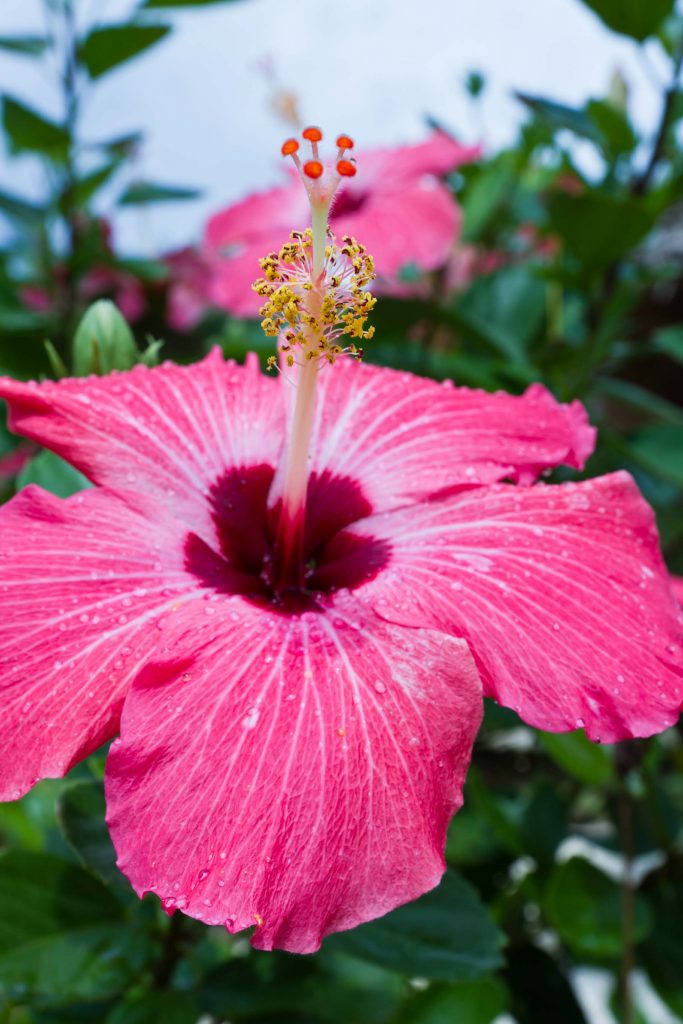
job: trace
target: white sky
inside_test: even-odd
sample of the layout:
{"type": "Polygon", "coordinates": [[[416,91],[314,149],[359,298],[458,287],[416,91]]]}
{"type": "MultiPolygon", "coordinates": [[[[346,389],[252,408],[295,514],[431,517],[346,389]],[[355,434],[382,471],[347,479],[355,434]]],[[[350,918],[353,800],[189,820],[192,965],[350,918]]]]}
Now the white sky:
{"type": "MultiPolygon", "coordinates": [[[[482,69],[489,81],[484,108],[484,140],[490,148],[511,139],[523,112],[511,95],[513,88],[573,103],[604,93],[614,68],[620,68],[630,83],[632,108],[640,125],[652,125],[658,110],[657,92],[633,42],[610,34],[579,0],[330,0],[244,0],[234,3],[171,13],[176,32],[148,54],[99,80],[88,100],[84,127],[89,138],[104,138],[142,127],[147,139],[137,169],[138,176],[173,184],[195,185],[206,189],[201,201],[119,213],[116,224],[118,247],[148,254],[198,237],[208,213],[252,190],[277,181],[280,142],[288,132],[268,108],[269,87],[258,65],[270,55],[282,85],[297,93],[303,117],[333,133],[343,130],[352,133],[361,147],[420,139],[427,112],[437,116],[465,141],[475,141],[482,135],[460,85],[468,69],[482,69]]],[[[27,99],[53,115],[59,112],[51,95],[52,69],[45,63],[0,55],[0,89],[27,99]]],[[[0,0],[0,34],[39,30],[42,20],[40,0],[0,0]]],[[[1,156],[0,187],[35,190],[39,183],[30,158],[10,161],[1,156]]],[[[119,21],[134,6],[130,0],[80,0],[81,10],[96,12],[100,21],[119,21]]],[[[664,69],[656,44],[649,44],[650,72],[664,69]]]]}

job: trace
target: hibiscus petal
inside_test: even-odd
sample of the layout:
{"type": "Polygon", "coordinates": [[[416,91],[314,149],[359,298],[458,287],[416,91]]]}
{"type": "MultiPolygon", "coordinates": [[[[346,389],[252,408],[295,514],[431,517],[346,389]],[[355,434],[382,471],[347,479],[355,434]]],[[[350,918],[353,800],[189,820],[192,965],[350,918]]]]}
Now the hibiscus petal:
{"type": "Polygon", "coordinates": [[[216,536],[207,491],[229,471],[276,461],[281,443],[283,415],[276,381],[260,374],[255,357],[243,367],[224,360],[217,348],[204,361],[187,368],[168,363],[153,369],[138,365],[132,371],[82,379],[25,383],[0,377],[0,396],[10,404],[9,427],[57,452],[97,484],[136,491],[173,504],[174,514],[187,522],[200,535],[210,540],[216,536]]]}
{"type": "Polygon", "coordinates": [[[337,238],[348,235],[359,240],[373,257],[378,274],[393,278],[404,266],[415,265],[424,270],[431,270],[445,263],[459,231],[461,217],[459,208],[448,190],[433,178],[409,183],[401,191],[372,193],[358,211],[332,218],[331,225],[337,238]]]}
{"type": "Polygon", "coordinates": [[[294,227],[304,228],[310,220],[310,210],[305,191],[295,173],[290,173],[288,184],[253,194],[212,216],[205,227],[204,245],[210,251],[215,253],[226,247],[236,243],[258,242],[279,232],[284,242],[294,227]]]}
{"type": "Polygon", "coordinates": [[[660,553],[653,515],[628,474],[620,473],[582,483],[522,488],[503,485],[473,489],[439,502],[427,503],[359,522],[328,547],[325,572],[340,575],[343,558],[354,559],[359,535],[392,545],[388,569],[360,591],[390,621],[445,628],[468,641],[481,674],[486,694],[515,709],[530,725],[558,732],[584,726],[590,738],[607,742],[655,733],[676,722],[683,692],[681,624],[660,553]]]}
{"type": "Polygon", "coordinates": [[[413,145],[390,148],[380,148],[358,154],[359,175],[351,182],[351,188],[393,189],[400,190],[407,184],[424,175],[442,176],[462,165],[477,160],[481,155],[481,146],[464,146],[443,131],[436,131],[426,141],[413,145]]]}
{"type": "Polygon", "coordinates": [[[274,236],[272,232],[256,240],[245,243],[235,253],[222,259],[214,258],[208,285],[208,299],[213,306],[229,311],[236,316],[256,318],[265,300],[254,291],[251,285],[264,274],[259,261],[271,251],[279,251],[282,246],[290,237],[290,232],[285,230],[274,236]]]}
{"type": "Polygon", "coordinates": [[[2,709],[0,720],[0,799],[16,799],[41,777],[59,777],[116,732],[124,695],[143,661],[159,642],[159,618],[200,590],[196,581],[183,571],[183,537],[187,532],[141,501],[133,508],[109,492],[91,489],[64,501],[30,485],[0,510],[0,645],[2,709]]]}
{"type": "MultiPolygon", "coordinates": [[[[309,509],[324,505],[322,491],[328,477],[352,480],[362,491],[368,504],[365,513],[383,511],[442,494],[450,489],[478,483],[490,483],[507,477],[526,484],[547,468],[563,463],[580,468],[593,448],[595,434],[579,402],[563,407],[540,385],[532,385],[522,397],[453,387],[450,381],[440,384],[402,372],[341,360],[332,367],[323,367],[319,376],[319,390],[311,467],[313,476],[309,492],[309,509]]],[[[311,530],[318,531],[311,518],[311,530]]]]}
{"type": "Polygon", "coordinates": [[[156,891],[168,912],[178,909],[209,924],[225,924],[231,932],[258,925],[252,942],[259,948],[313,952],[326,935],[380,915],[436,885],[444,869],[443,848],[448,820],[462,802],[461,788],[481,713],[481,686],[467,646],[432,630],[396,628],[376,618],[359,623],[360,605],[349,600],[326,610],[287,617],[236,599],[209,605],[214,615],[182,614],[167,635],[165,664],[152,665],[140,676],[125,703],[121,738],[112,747],[107,766],[108,821],[122,868],[138,892],[156,891]]]}

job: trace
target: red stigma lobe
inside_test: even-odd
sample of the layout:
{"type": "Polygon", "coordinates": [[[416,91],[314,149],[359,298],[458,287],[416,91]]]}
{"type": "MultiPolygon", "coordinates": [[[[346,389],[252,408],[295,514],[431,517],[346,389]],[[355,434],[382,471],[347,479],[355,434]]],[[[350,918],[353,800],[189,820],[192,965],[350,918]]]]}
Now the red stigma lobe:
{"type": "Polygon", "coordinates": [[[310,126],[303,130],[302,137],[308,141],[315,143],[322,141],[323,135],[322,131],[318,127],[310,126]]]}
{"type": "Polygon", "coordinates": [[[324,168],[322,163],[317,160],[310,160],[303,164],[303,173],[308,177],[312,179],[318,179],[324,174],[324,168]]]}
{"type": "Polygon", "coordinates": [[[343,177],[351,177],[356,176],[357,170],[355,163],[351,160],[341,159],[336,163],[336,169],[338,174],[343,177]]]}

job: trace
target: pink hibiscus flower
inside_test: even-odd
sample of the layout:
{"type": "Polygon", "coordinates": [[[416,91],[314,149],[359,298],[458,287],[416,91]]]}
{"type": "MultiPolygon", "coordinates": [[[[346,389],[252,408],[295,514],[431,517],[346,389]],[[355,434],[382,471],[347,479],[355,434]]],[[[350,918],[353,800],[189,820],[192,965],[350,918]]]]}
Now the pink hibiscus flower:
{"type": "MultiPolygon", "coordinates": [[[[428,141],[417,145],[365,152],[359,163],[361,169],[356,178],[346,177],[344,189],[336,196],[329,219],[337,236],[349,235],[361,239],[373,255],[380,280],[395,278],[401,269],[411,264],[426,272],[444,265],[460,229],[460,211],[451,193],[438,178],[480,155],[479,147],[464,147],[442,132],[435,132],[428,141]]],[[[287,184],[251,196],[213,216],[208,222],[204,242],[205,255],[212,262],[213,272],[206,295],[208,301],[237,315],[256,316],[259,307],[249,287],[259,272],[259,259],[266,251],[279,249],[294,224],[303,223],[308,215],[307,203],[296,176],[291,174],[287,184]]]]}
{"type": "Polygon", "coordinates": [[[108,820],[120,863],[138,893],[156,892],[165,907],[235,931],[255,925],[254,946],[310,952],[324,936],[377,916],[435,886],[444,870],[445,828],[459,805],[484,693],[507,704],[533,725],[560,731],[584,726],[589,736],[607,741],[656,732],[675,721],[681,701],[680,627],[650,510],[626,473],[575,484],[530,486],[544,470],[561,463],[581,467],[595,437],[579,404],[561,406],[538,384],[519,397],[456,388],[341,358],[343,334],[352,353],[368,331],[370,259],[359,244],[326,236],[326,214],[339,177],[315,156],[301,165],[312,208],[312,228],[263,261],[264,279],[258,282],[267,333],[278,333],[284,371],[278,379],[263,377],[254,358],[239,367],[215,351],[196,366],[138,367],[106,377],[38,383],[0,380],[14,430],[55,450],[97,485],[64,501],[30,486],[2,509],[0,795],[16,799],[39,778],[60,775],[115,734],[106,770],[108,820]]]}

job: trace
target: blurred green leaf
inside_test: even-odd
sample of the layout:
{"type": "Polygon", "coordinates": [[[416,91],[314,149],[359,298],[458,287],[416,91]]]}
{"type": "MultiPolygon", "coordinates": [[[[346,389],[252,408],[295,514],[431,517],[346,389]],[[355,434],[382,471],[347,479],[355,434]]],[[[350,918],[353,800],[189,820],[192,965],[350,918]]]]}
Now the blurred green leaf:
{"type": "Polygon", "coordinates": [[[86,376],[92,374],[103,375],[115,370],[128,370],[138,362],[138,353],[132,333],[126,321],[113,302],[106,299],[95,301],[85,312],[77,328],[73,342],[73,367],[75,376],[86,376]]]}
{"type": "Polygon", "coordinates": [[[636,197],[620,197],[601,192],[590,190],[576,196],[563,192],[554,192],[548,196],[547,201],[551,221],[557,232],[561,235],[568,250],[591,272],[602,268],[621,258],[643,239],[654,223],[654,213],[636,197]]]}
{"type": "Polygon", "coordinates": [[[664,20],[659,29],[658,33],[658,37],[664,48],[669,55],[673,57],[678,51],[683,41],[683,15],[674,10],[671,15],[664,20]]]}
{"type": "Polygon", "coordinates": [[[495,978],[488,978],[477,981],[448,985],[441,984],[433,986],[408,1001],[397,1019],[397,1024],[489,1024],[505,1010],[507,1005],[507,994],[503,985],[495,978]]]}
{"type": "Polygon", "coordinates": [[[619,33],[627,35],[641,42],[656,32],[664,20],[674,10],[675,0],[582,0],[609,28],[619,33]]]}
{"type": "Polygon", "coordinates": [[[645,427],[628,442],[628,450],[631,456],[646,469],[662,479],[669,481],[683,487],[683,427],[667,424],[660,424],[645,427]]]}
{"type": "Polygon", "coordinates": [[[45,212],[42,207],[24,198],[4,191],[0,191],[0,210],[12,219],[26,226],[36,226],[44,220],[45,212]]]}
{"type": "Polygon", "coordinates": [[[514,946],[508,952],[505,979],[512,992],[512,1012],[516,1020],[528,1024],[548,1024],[551,1020],[561,1024],[588,1024],[568,981],[554,958],[535,946],[522,944],[514,946]]]}
{"type": "Polygon", "coordinates": [[[655,334],[652,342],[653,346],[657,351],[662,352],[679,363],[683,364],[683,326],[671,326],[658,330],[655,334]]]}
{"type": "Polygon", "coordinates": [[[28,151],[40,152],[56,160],[64,159],[69,149],[70,139],[68,130],[63,126],[48,119],[24,103],[9,96],[3,96],[3,127],[9,141],[11,151],[17,153],[28,151]]]}
{"type": "Polygon", "coordinates": [[[515,182],[516,170],[516,156],[510,153],[503,153],[482,166],[466,189],[461,199],[463,214],[463,226],[462,233],[463,241],[479,241],[490,226],[503,205],[509,198],[515,182]]]}
{"type": "Polygon", "coordinates": [[[45,37],[33,35],[26,35],[24,36],[0,36],[0,48],[17,54],[29,56],[39,56],[43,54],[48,45],[48,41],[45,37]]]}
{"type": "Polygon", "coordinates": [[[85,206],[101,187],[105,185],[121,167],[122,162],[119,157],[80,178],[75,185],[73,197],[77,206],[85,206]]]}
{"type": "Polygon", "coordinates": [[[4,853],[0,858],[0,976],[10,997],[20,1003],[28,998],[56,1003],[72,1001],[101,1001],[122,990],[138,973],[146,955],[146,945],[141,936],[125,924],[121,906],[104,885],[81,868],[51,855],[23,850],[4,853]]]}
{"type": "Polygon", "coordinates": [[[470,96],[477,99],[483,92],[486,85],[486,78],[480,71],[470,71],[466,77],[465,82],[466,89],[470,96]]]}
{"type": "Polygon", "coordinates": [[[601,377],[594,383],[594,393],[605,395],[657,419],[683,426],[683,408],[632,382],[617,378],[601,377]]]}
{"type": "Polygon", "coordinates": [[[92,781],[80,781],[69,785],[61,794],[58,803],[58,813],[61,829],[67,841],[84,865],[94,871],[102,881],[108,884],[119,884],[126,881],[116,866],[116,854],[105,823],[105,800],[102,782],[92,781]]]}
{"type": "Polygon", "coordinates": [[[583,783],[594,786],[608,786],[615,780],[614,766],[609,747],[593,743],[580,731],[558,734],[539,731],[536,734],[541,745],[552,760],[565,771],[583,783]]]}
{"type": "Polygon", "coordinates": [[[522,816],[520,824],[525,846],[525,852],[540,864],[546,866],[552,864],[557,849],[567,834],[569,819],[569,807],[562,797],[558,787],[546,779],[542,778],[536,781],[522,816]]]}
{"type": "MultiPolygon", "coordinates": [[[[555,867],[550,877],[544,897],[544,905],[549,919],[560,935],[574,951],[580,955],[603,957],[618,957],[622,950],[622,894],[618,885],[584,859],[575,857],[555,867]]],[[[652,920],[647,903],[636,893],[633,933],[636,943],[644,938],[651,928],[652,920]]]]}
{"type": "Polygon", "coordinates": [[[111,156],[119,158],[128,158],[134,155],[142,142],[144,136],[142,132],[133,132],[102,142],[95,144],[96,149],[103,150],[111,156]]]}
{"type": "Polygon", "coordinates": [[[170,32],[170,25],[145,25],[132,22],[127,24],[106,26],[93,29],[80,45],[79,55],[91,78],[97,78],[130,60],[159,42],[170,32]]]}
{"type": "Polygon", "coordinates": [[[201,195],[201,191],[191,188],[170,186],[145,182],[138,182],[129,186],[119,199],[119,204],[123,206],[128,205],[140,205],[152,203],[181,201],[195,199],[201,195]]]}
{"type": "Polygon", "coordinates": [[[155,993],[127,1002],[122,1002],[107,1016],[105,1024],[196,1024],[201,1015],[192,993],[172,991],[155,993]]]}
{"type": "Polygon", "coordinates": [[[475,890],[456,872],[449,869],[438,887],[414,902],[401,907],[382,918],[325,940],[325,948],[344,951],[405,975],[453,981],[474,980],[499,967],[502,962],[500,951],[504,943],[504,937],[494,924],[475,890]]]}
{"type": "Polygon", "coordinates": [[[592,100],[587,103],[586,108],[587,115],[597,128],[601,139],[601,145],[607,152],[617,156],[632,152],[638,143],[638,138],[625,113],[611,102],[592,100]]]}
{"type": "Polygon", "coordinates": [[[44,450],[29,461],[19,473],[17,479],[17,489],[22,488],[30,484],[35,484],[61,498],[66,498],[79,491],[91,486],[88,480],[79,472],[51,451],[44,450]]]}
{"type": "Polygon", "coordinates": [[[546,284],[527,266],[505,268],[489,275],[478,278],[452,308],[460,327],[469,328],[499,352],[516,363],[526,363],[526,349],[542,330],[546,313],[546,284]]]}
{"type": "Polygon", "coordinates": [[[571,107],[542,97],[521,93],[515,93],[516,97],[530,109],[546,124],[555,131],[566,130],[597,143],[601,143],[603,138],[601,131],[589,114],[585,109],[571,107]]]}

